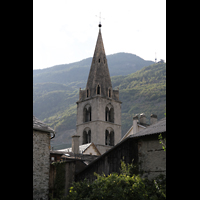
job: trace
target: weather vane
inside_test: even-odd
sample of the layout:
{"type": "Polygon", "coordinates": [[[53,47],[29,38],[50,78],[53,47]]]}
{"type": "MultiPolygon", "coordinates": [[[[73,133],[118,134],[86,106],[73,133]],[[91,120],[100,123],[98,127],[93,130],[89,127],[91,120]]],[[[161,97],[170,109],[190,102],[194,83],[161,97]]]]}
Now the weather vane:
{"type": "MultiPolygon", "coordinates": [[[[101,12],[100,11],[99,18],[99,25],[97,26],[101,27],[102,26],[101,23],[101,12]]],[[[96,17],[98,17],[97,14],[96,17]]],[[[106,19],[104,18],[102,18],[102,19],[106,19]]]]}

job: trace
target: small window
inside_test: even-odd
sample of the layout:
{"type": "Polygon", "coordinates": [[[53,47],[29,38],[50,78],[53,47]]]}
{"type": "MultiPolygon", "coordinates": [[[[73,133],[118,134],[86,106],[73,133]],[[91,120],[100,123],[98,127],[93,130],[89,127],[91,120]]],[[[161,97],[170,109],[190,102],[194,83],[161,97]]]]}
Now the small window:
{"type": "Polygon", "coordinates": [[[100,86],[98,84],[97,89],[97,93],[99,96],[100,92],[100,86]]]}
{"type": "Polygon", "coordinates": [[[110,88],[108,92],[110,94],[107,96],[111,97],[111,90],[110,88]]]}
{"type": "Polygon", "coordinates": [[[89,90],[87,88],[87,97],[89,97],[89,90]]]}
{"type": "Polygon", "coordinates": [[[99,58],[99,62],[100,64],[100,60],[99,58]]]}

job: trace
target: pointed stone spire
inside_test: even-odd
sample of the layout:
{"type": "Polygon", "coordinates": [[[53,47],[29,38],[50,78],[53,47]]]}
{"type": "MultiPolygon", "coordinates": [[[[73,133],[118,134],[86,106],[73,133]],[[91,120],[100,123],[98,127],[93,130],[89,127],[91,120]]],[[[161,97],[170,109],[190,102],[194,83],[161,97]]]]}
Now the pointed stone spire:
{"type": "Polygon", "coordinates": [[[97,40],[96,45],[90,70],[86,87],[86,91],[87,89],[89,94],[90,92],[90,96],[94,96],[98,95],[102,96],[109,97],[109,93],[111,98],[112,88],[112,87],[109,70],[108,68],[106,56],[103,43],[101,32],[101,30],[99,27],[99,32],[97,40]]]}

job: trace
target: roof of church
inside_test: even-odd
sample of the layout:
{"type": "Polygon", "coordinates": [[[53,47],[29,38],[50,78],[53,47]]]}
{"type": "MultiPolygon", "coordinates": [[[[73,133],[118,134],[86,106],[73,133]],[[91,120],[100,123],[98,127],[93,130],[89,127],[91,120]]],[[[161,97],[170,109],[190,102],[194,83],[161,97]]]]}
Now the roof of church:
{"type": "Polygon", "coordinates": [[[34,116],[33,117],[33,128],[34,130],[38,130],[51,133],[54,133],[55,131],[47,125],[34,116]]]}
{"type": "Polygon", "coordinates": [[[96,89],[99,84],[100,87],[100,95],[103,96],[108,96],[108,88],[112,88],[111,80],[107,62],[106,56],[105,52],[102,38],[101,29],[99,29],[99,32],[98,36],[94,53],[87,82],[86,89],[89,89],[90,91],[90,96],[95,96],[96,94],[96,89]]]}

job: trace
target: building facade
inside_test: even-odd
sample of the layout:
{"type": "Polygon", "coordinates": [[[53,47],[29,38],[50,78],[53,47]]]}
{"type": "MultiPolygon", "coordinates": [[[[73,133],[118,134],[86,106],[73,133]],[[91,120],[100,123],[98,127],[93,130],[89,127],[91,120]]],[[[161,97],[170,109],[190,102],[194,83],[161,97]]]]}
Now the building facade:
{"type": "Polygon", "coordinates": [[[80,181],[85,179],[85,178],[91,181],[95,180],[97,178],[94,174],[94,172],[101,175],[103,172],[106,176],[114,172],[120,173],[121,161],[122,159],[126,163],[132,163],[138,165],[139,172],[143,174],[142,177],[149,178],[147,179],[152,179],[156,177],[160,174],[166,175],[166,152],[163,148],[158,138],[159,135],[161,134],[163,138],[166,138],[166,118],[164,118],[153,124],[135,134],[131,135],[123,140],[108,151],[99,157],[83,169],[83,170],[76,174],[76,181],[80,181]]]}
{"type": "Polygon", "coordinates": [[[50,139],[53,138],[51,134],[53,133],[54,135],[54,130],[49,127],[34,116],[33,117],[33,199],[36,200],[46,200],[48,199],[49,189],[49,180],[50,160],[50,139]]]}
{"type": "Polygon", "coordinates": [[[146,117],[144,113],[139,114],[141,115],[136,114],[133,118],[133,124],[127,132],[122,138],[121,141],[128,137],[129,136],[135,134],[140,131],[148,127],[148,126],[157,122],[157,115],[153,114],[151,114],[150,119],[150,124],[147,124],[146,121],[146,117]]]}
{"type": "Polygon", "coordinates": [[[76,134],[80,136],[79,141],[80,145],[93,142],[96,145],[103,145],[101,153],[103,153],[106,151],[106,147],[111,147],[115,145],[120,141],[121,137],[121,101],[119,101],[119,90],[113,90],[109,72],[107,60],[102,39],[101,28],[99,28],[99,32],[94,53],[88,78],[85,90],[80,89],[79,94],[79,100],[75,103],[77,103],[77,115],[76,134]]]}

